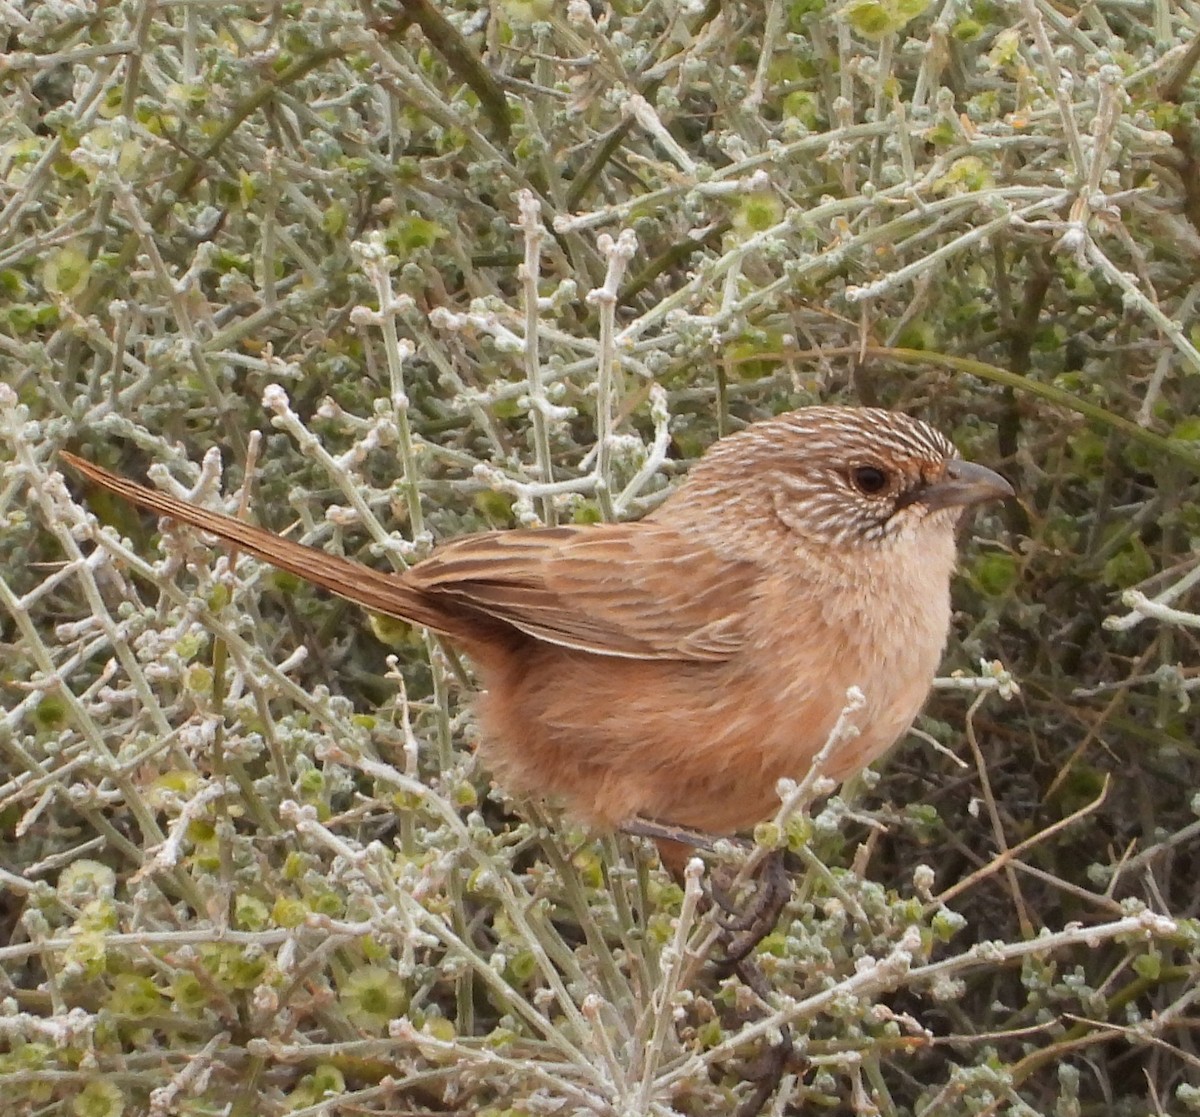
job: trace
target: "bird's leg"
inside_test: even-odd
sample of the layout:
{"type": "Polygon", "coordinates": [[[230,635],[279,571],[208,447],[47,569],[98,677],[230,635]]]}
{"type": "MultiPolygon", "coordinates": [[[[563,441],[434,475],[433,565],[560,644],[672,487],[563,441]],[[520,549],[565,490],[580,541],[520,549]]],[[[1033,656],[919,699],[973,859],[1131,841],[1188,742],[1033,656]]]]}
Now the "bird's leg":
{"type": "MultiPolygon", "coordinates": [[[[710,875],[709,891],[713,905],[718,909],[716,919],[721,929],[725,956],[720,965],[728,972],[749,956],[761,941],[773,931],[791,894],[791,883],[785,850],[775,850],[768,853],[752,877],[756,886],[753,898],[748,905],[740,904],[731,894],[719,868],[710,875]]],[[[636,817],[623,827],[625,833],[653,840],[658,848],[661,861],[677,880],[681,880],[684,866],[694,851],[713,852],[717,839],[712,835],[688,828],[636,817]]],[[[753,848],[751,843],[738,838],[721,838],[747,849],[753,848]]]]}
{"type": "Polygon", "coordinates": [[[786,850],[777,849],[769,852],[754,873],[755,891],[749,904],[739,905],[715,873],[710,886],[714,901],[723,914],[717,918],[724,932],[725,965],[736,964],[747,958],[762,940],[773,931],[791,895],[791,878],[786,850]]]}

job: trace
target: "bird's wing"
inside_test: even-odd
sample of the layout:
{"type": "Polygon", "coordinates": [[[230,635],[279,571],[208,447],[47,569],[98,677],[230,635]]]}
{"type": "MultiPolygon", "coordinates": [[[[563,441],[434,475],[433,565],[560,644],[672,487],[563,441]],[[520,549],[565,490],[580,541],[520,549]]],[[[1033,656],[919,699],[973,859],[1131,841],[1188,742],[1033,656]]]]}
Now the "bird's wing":
{"type": "Polygon", "coordinates": [[[410,585],[500,620],[540,640],[597,654],[634,658],[718,661],[731,657],[744,642],[743,621],[759,571],[755,564],[724,559],[703,543],[673,529],[647,523],[550,528],[487,533],[449,542],[404,576],[410,585]]]}

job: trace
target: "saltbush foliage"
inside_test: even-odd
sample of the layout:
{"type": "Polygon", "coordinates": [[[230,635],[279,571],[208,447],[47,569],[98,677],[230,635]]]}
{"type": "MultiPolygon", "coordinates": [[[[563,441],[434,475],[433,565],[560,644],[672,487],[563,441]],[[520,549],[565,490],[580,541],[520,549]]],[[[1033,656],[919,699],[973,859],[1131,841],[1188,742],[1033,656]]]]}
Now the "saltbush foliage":
{"type": "Polygon", "coordinates": [[[1196,11],[1160,0],[766,0],[762,2],[423,0],[220,5],[9,4],[0,88],[0,1075],[5,1114],[576,1113],[1136,1114],[1197,1111],[1197,689],[1200,167],[1196,11]],[[473,760],[468,669],[419,631],[373,620],[245,557],[234,558],[62,477],[54,454],[64,446],[333,550],[399,568],[442,539],[484,528],[636,517],[715,436],[760,416],[817,401],[861,401],[919,413],[1015,482],[1021,499],[976,516],[964,554],[945,678],[913,734],[877,772],[758,831],[799,858],[790,907],[742,974],[722,971],[696,865],[680,889],[640,843],[577,832],[548,805],[511,803],[473,760]]]}

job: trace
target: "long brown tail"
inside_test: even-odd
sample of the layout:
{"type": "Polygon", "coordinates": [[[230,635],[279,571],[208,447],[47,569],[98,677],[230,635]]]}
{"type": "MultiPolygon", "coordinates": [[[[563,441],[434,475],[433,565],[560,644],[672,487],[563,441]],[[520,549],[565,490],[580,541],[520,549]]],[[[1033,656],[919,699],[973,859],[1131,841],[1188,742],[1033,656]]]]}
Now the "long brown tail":
{"type": "Polygon", "coordinates": [[[58,456],[83,476],[129,501],[160,514],[190,524],[231,543],[265,561],[370,610],[425,626],[452,637],[460,634],[454,620],[419,591],[405,584],[401,575],[382,573],[365,565],[293,541],[249,523],[186,502],[156,490],[152,490],[63,450],[58,456]]]}

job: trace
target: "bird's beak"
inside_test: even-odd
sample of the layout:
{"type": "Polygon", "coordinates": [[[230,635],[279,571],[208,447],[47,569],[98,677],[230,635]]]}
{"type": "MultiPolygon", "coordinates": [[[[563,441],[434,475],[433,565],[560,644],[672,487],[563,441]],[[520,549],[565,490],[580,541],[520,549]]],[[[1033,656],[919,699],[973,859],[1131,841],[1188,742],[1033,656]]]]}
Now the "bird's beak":
{"type": "Polygon", "coordinates": [[[1003,499],[1015,495],[1012,485],[996,472],[979,464],[956,459],[947,463],[943,478],[925,487],[920,494],[920,502],[931,511],[951,507],[964,507],[997,499],[1003,499]]]}

